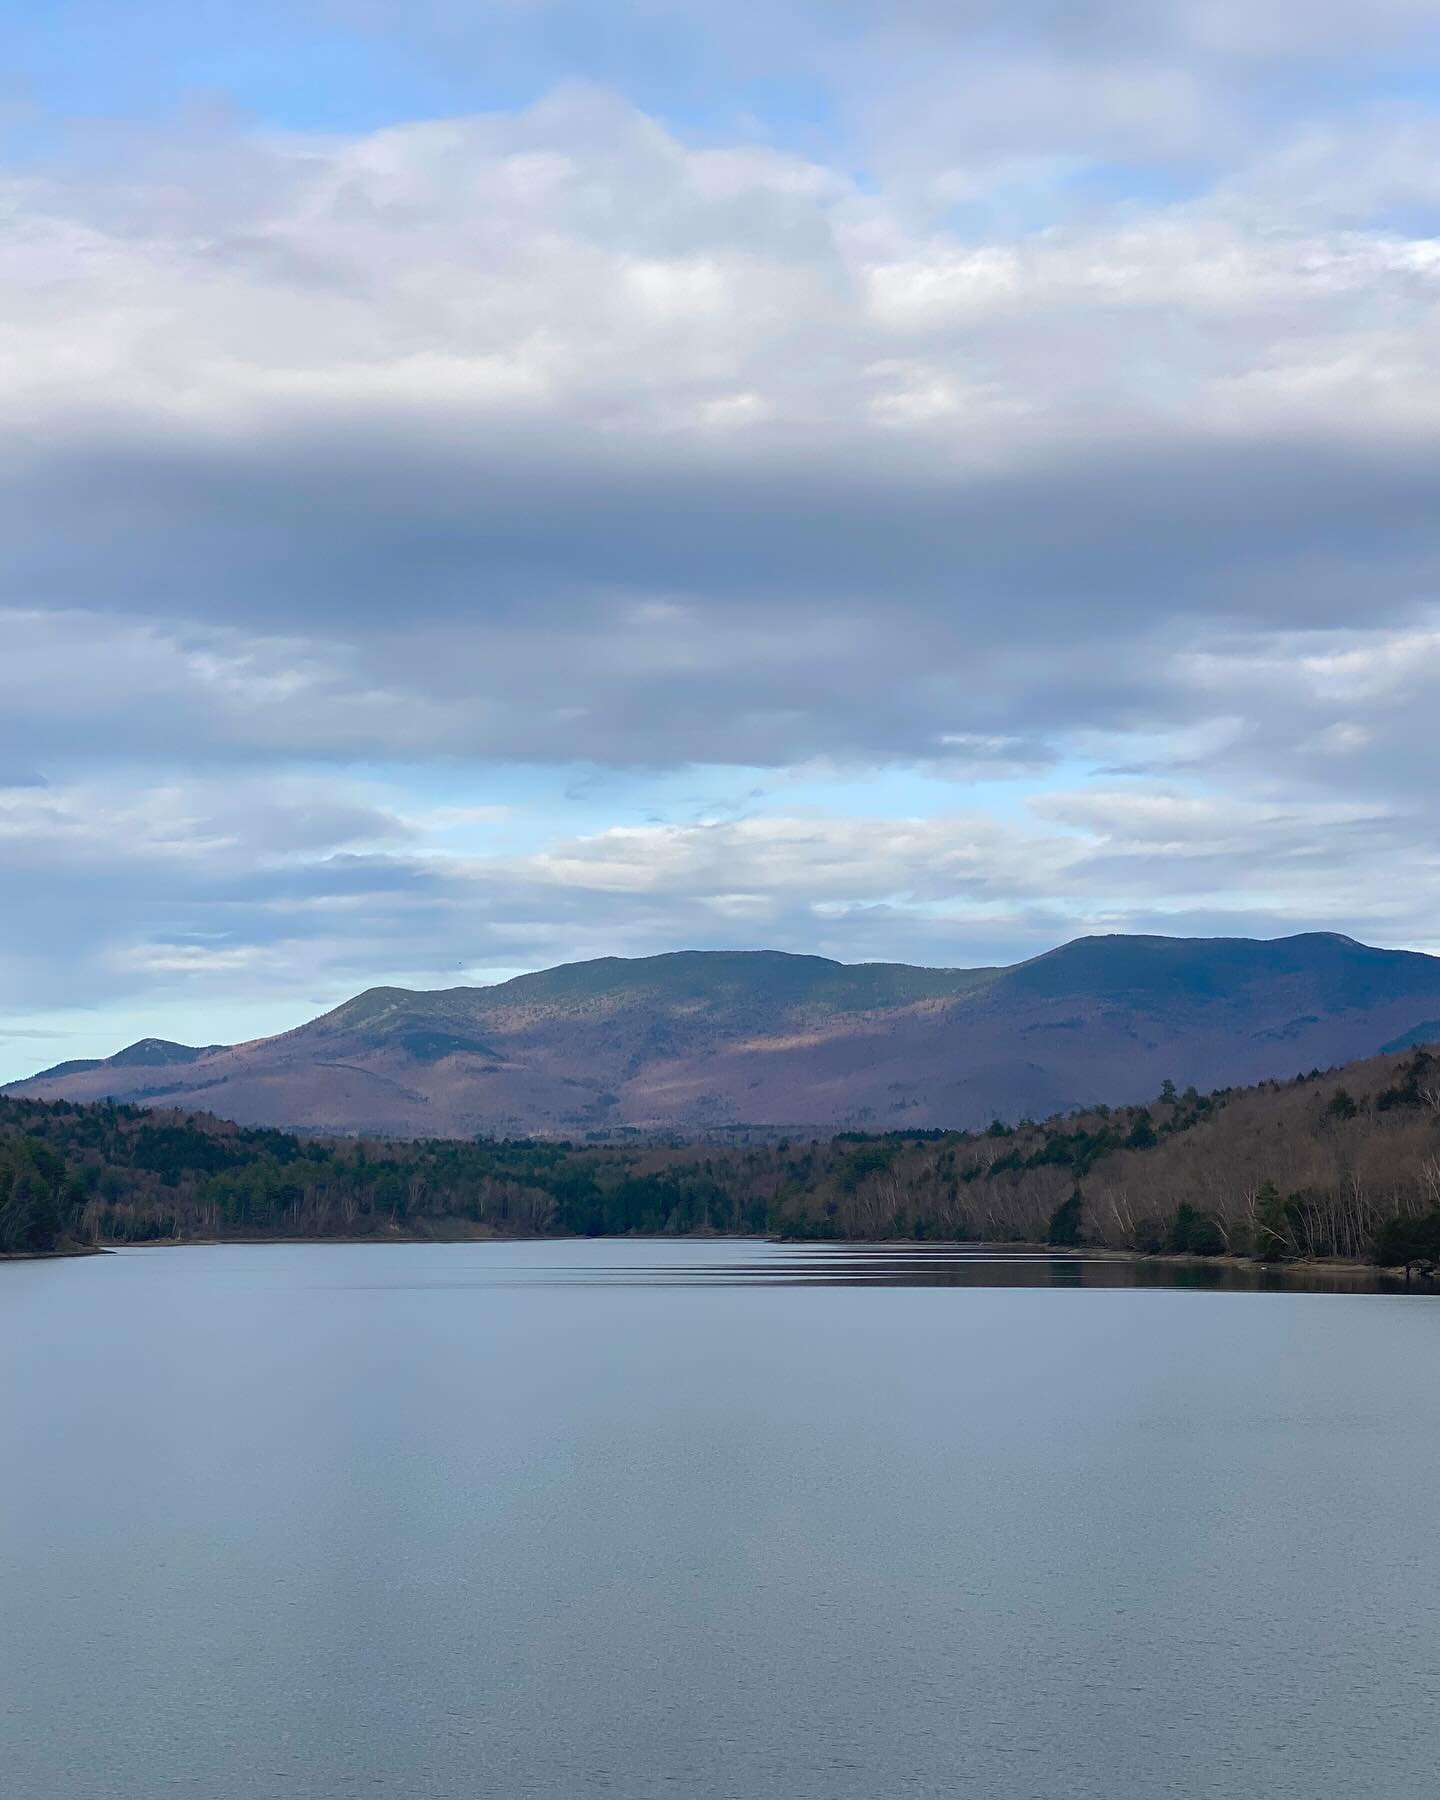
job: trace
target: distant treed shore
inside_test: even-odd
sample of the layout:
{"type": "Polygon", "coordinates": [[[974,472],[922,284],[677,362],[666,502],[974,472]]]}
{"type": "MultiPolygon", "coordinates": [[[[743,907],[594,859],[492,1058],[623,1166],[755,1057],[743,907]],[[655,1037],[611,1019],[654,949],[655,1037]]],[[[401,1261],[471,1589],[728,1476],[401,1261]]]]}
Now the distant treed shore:
{"type": "Polygon", "coordinates": [[[758,1233],[801,1239],[868,1240],[899,1238],[1088,1244],[1144,1253],[1378,1260],[1432,1270],[1440,1264],[1440,1058],[1423,1049],[1283,1082],[1204,1095],[1166,1083],[1150,1105],[1083,1112],[979,1132],[861,1135],[753,1146],[585,1146],[543,1141],[370,1141],[310,1138],[238,1127],[205,1115],[0,1098],[0,1250],[10,1253],[174,1239],[496,1235],[758,1233]]]}

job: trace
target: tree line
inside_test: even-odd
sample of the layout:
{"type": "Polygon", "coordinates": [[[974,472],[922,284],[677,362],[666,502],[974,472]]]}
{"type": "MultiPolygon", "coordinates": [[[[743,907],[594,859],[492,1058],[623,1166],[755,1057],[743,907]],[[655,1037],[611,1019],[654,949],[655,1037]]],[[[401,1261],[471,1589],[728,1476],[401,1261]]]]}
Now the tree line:
{"type": "Polygon", "coordinates": [[[1368,1257],[1430,1273],[1440,1267],[1440,1058],[1423,1049],[1333,1071],[1204,1095],[1166,1081],[1148,1105],[1086,1109],[1042,1122],[994,1123],[983,1132],[862,1134],[743,1147],[711,1144],[598,1146],[536,1140],[335,1140],[239,1127],[202,1114],[0,1098],[0,1251],[200,1238],[751,1233],[809,1240],[903,1238],[1091,1244],[1155,1254],[1229,1255],[1265,1258],[1368,1257]]]}

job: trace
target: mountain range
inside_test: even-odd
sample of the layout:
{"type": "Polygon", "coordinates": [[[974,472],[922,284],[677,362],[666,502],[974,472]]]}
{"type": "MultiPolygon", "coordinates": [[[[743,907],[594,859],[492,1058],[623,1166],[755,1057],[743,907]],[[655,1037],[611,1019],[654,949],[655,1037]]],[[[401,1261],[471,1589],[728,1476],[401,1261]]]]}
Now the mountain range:
{"type": "Polygon", "coordinates": [[[192,1047],[148,1037],[108,1058],[66,1062],[4,1088],[10,1095],[192,1107],[246,1124],[337,1134],[406,1137],[712,1135],[959,1128],[1153,1096],[1164,1078],[1205,1090],[1282,1077],[1440,1038],[1440,959],[1316,932],[1274,940],[1090,936],[1013,966],[961,970],[841,962],[777,952],[691,952],[570,964],[489,986],[435,991],[375,987],[294,1030],[241,1044],[192,1047]]]}

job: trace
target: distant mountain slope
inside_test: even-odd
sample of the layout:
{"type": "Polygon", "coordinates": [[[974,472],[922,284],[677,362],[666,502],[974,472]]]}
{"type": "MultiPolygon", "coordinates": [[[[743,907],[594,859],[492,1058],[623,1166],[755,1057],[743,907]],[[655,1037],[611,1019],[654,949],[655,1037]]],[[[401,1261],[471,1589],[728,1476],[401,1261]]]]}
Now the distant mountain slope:
{"type": "Polygon", "coordinates": [[[372,989],[299,1028],[267,1040],[197,1051],[149,1039],[104,1062],[66,1064],[5,1089],[14,1095],[192,1104],[237,1121],[343,1134],[592,1136],[756,1130],[767,1133],[965,1127],[1152,1095],[1163,1077],[1209,1089],[1336,1065],[1431,1035],[1440,1011],[1440,958],[1370,948],[1335,934],[1310,934],[1277,940],[1086,937],[1012,968],[963,970],[856,964],[771,952],[686,952],[634,960],[611,958],[554,968],[490,987],[441,990],[372,989]]]}
{"type": "Polygon", "coordinates": [[[32,1080],[39,1081],[83,1073],[97,1069],[160,1068],[190,1063],[225,1046],[214,1045],[193,1047],[162,1039],[145,1038],[104,1059],[80,1059],[63,1062],[38,1073],[32,1080]]]}

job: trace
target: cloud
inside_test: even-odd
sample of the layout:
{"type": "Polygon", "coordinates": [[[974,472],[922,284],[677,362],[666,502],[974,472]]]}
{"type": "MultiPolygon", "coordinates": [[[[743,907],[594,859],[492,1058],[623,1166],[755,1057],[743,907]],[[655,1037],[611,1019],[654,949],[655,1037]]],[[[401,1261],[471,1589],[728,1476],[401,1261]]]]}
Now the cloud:
{"type": "Polygon", "coordinates": [[[811,160],[756,148],[695,148],[610,96],[571,88],[524,112],[394,128],[346,141],[229,138],[212,145],[197,174],[120,165],[105,178],[32,174],[12,183],[17,230],[0,322],[14,436],[0,472],[13,734],[18,746],[98,735],[122,670],[140,749],[183,743],[191,757],[441,755],[667,766],[693,761],[935,757],[953,743],[1141,723],[1196,699],[1163,684],[1164,660],[1224,629],[1344,628],[1358,615],[1403,626],[1437,585],[1440,250],[1389,220],[1326,222],[1313,202],[1299,228],[1280,223],[1276,169],[1203,197],[970,240],[811,160]]]}
{"type": "Polygon", "coordinates": [[[1088,925],[1332,925],[1409,942],[1426,938],[1436,806],[1423,754],[1440,677],[1440,209],[1433,110],[1398,91],[1392,69],[1428,55],[1429,7],[1231,4],[822,7],[648,9],[611,26],[608,70],[582,53],[591,6],[340,8],[349,29],[419,44],[493,47],[502,17],[547,90],[534,104],[325,135],[226,121],[108,136],[10,170],[1,266],[0,854],[26,950],[0,965],[4,1003],[254,991],[313,996],[384,977],[434,979],[608,951],[736,941],[962,962],[1039,948],[1088,925]],[[683,57],[666,104],[636,101],[678,37],[727,103],[687,122],[683,57]],[[776,70],[829,98],[823,122],[739,119],[776,70]],[[679,816],[662,783],[690,766],[732,770],[745,799],[679,816]],[[866,808],[850,788],[878,773],[925,796],[866,808]],[[575,810],[527,815],[539,768],[575,810]],[[822,796],[794,802],[795,771],[820,769],[822,796]]]}
{"type": "Polygon", "coordinates": [[[1205,181],[1315,118],[1346,114],[1395,94],[1408,97],[1437,62],[1436,18],[1426,0],[1394,0],[1369,7],[1352,0],[1256,7],[1234,0],[1100,0],[1090,5],[1031,0],[1001,8],[958,0],[912,0],[883,7],[835,0],[779,0],[765,7],[716,5],[713,0],[614,9],[590,0],[524,0],[524,4],[351,0],[330,10],[368,41],[515,93],[535,93],[560,75],[624,91],[637,105],[720,139],[747,137],[823,148],[837,165],[861,169],[916,207],[941,201],[966,208],[967,222],[1029,216],[1067,188],[1081,207],[1091,187],[1147,198],[1157,183],[1205,181]]]}
{"type": "Polygon", "coordinates": [[[1358,927],[1400,942],[1431,943],[1440,877],[1407,815],[1357,801],[1238,800],[1148,781],[1043,793],[1009,822],[977,810],[914,817],[841,815],[817,809],[687,824],[633,824],[547,839],[532,851],[451,849],[403,824],[359,790],[343,806],[256,781],[237,799],[208,784],[115,796],[71,789],[0,814],[17,955],[1,969],[16,1008],[62,996],[84,1004],[185,992],[223,1009],[258,984],[299,988],[318,1005],[383,978],[440,986],[552,960],[688,946],[769,945],[854,958],[903,955],[957,965],[1031,953],[1089,929],[1163,929],[1166,918],[1243,931],[1268,914],[1298,926],[1358,927]]]}

